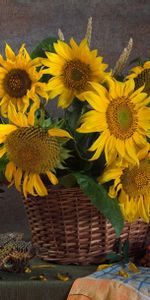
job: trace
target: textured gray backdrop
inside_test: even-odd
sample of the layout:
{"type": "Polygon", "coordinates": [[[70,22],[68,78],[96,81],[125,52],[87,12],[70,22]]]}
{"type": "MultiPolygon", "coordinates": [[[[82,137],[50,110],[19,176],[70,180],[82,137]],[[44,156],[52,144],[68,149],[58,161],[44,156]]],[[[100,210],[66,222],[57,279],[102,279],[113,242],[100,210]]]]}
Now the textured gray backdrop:
{"type": "MultiPolygon", "coordinates": [[[[14,50],[17,50],[24,41],[29,51],[42,39],[51,35],[57,35],[57,28],[61,28],[67,40],[72,36],[78,41],[82,39],[85,33],[87,20],[91,15],[93,18],[93,28],[92,47],[99,49],[100,55],[104,56],[104,61],[113,67],[121,51],[126,45],[131,36],[134,40],[134,49],[132,53],[132,58],[138,56],[146,56],[150,55],[150,0],[71,0],[0,0],[0,50],[3,54],[5,42],[8,42],[14,50]]],[[[25,213],[20,195],[16,192],[14,188],[6,189],[0,200],[0,232],[12,231],[17,230],[24,232],[27,239],[29,238],[29,232],[25,213]]],[[[50,107],[52,114],[57,114],[56,107],[53,103],[50,107]]]]}

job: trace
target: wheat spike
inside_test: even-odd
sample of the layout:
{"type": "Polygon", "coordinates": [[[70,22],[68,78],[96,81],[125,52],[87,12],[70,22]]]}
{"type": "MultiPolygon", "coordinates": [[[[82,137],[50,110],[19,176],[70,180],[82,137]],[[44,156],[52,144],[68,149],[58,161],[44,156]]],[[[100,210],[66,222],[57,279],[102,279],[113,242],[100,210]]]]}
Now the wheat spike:
{"type": "Polygon", "coordinates": [[[89,17],[87,25],[87,28],[85,37],[87,40],[90,47],[91,42],[92,32],[92,17],[89,17]]]}
{"type": "Polygon", "coordinates": [[[64,35],[60,28],[58,30],[58,34],[59,40],[64,41],[65,40],[64,35]]]}
{"type": "Polygon", "coordinates": [[[130,54],[133,47],[133,40],[131,37],[126,48],[125,47],[121,54],[115,65],[114,70],[113,68],[112,74],[114,77],[121,73],[121,72],[124,68],[128,59],[130,54]]]}

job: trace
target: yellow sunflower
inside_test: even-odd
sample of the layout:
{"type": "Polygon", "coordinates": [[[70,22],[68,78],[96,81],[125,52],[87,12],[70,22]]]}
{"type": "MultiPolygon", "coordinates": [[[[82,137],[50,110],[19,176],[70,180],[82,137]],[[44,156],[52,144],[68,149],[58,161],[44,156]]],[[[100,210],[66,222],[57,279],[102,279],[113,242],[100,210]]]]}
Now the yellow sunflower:
{"type": "Polygon", "coordinates": [[[37,104],[33,104],[28,116],[20,112],[17,113],[15,107],[10,103],[8,111],[8,116],[12,124],[0,124],[0,143],[4,143],[0,150],[0,157],[6,154],[9,160],[5,170],[5,177],[11,184],[15,183],[16,188],[21,192],[21,184],[23,188],[23,192],[26,198],[28,193],[35,195],[37,194],[43,196],[47,195],[47,191],[39,175],[45,174],[47,175],[51,183],[55,185],[59,182],[54,174],[56,168],[62,168],[64,161],[69,155],[69,151],[63,147],[64,138],[72,138],[67,131],[56,128],[52,128],[47,131],[38,127],[34,127],[34,113],[37,108],[37,104]]]}
{"type": "Polygon", "coordinates": [[[43,75],[42,70],[38,72],[37,69],[41,64],[39,58],[31,59],[27,51],[26,50],[23,44],[16,56],[13,51],[7,43],[6,46],[5,51],[6,59],[5,61],[1,55],[0,56],[0,100],[1,114],[6,117],[9,105],[12,103],[20,110],[24,112],[28,107],[30,103],[30,100],[39,104],[40,106],[40,100],[39,95],[47,99],[48,97],[45,87],[46,87],[46,84],[39,81],[43,75]]]}
{"type": "Polygon", "coordinates": [[[43,71],[47,74],[49,74],[53,76],[49,81],[47,85],[47,89],[49,93],[50,98],[53,98],[60,94],[58,101],[58,106],[61,106],[63,108],[67,108],[72,102],[74,97],[78,97],[81,101],[80,95],[83,91],[91,89],[89,82],[103,82],[106,75],[104,72],[108,65],[102,63],[102,57],[97,57],[97,50],[90,51],[86,38],[78,46],[72,37],[69,45],[62,41],[58,41],[58,42],[54,44],[55,53],[46,52],[47,58],[42,60],[45,67],[49,67],[43,71]]]}
{"type": "Polygon", "coordinates": [[[118,197],[119,204],[124,217],[128,222],[133,222],[139,218],[142,218],[146,222],[150,222],[150,160],[150,156],[148,153],[147,157],[140,160],[139,166],[134,166],[130,167],[126,166],[119,167],[115,165],[107,167],[104,172],[99,178],[99,183],[104,183],[114,179],[114,184],[110,186],[109,191],[109,195],[112,199],[118,197]]]}
{"type": "Polygon", "coordinates": [[[143,66],[137,66],[131,69],[131,74],[126,77],[129,78],[133,78],[135,82],[135,89],[137,89],[145,84],[144,90],[143,91],[150,95],[150,61],[146,61],[143,66]]]}
{"type": "Polygon", "coordinates": [[[81,119],[81,126],[76,130],[81,133],[89,133],[96,132],[100,133],[99,137],[95,141],[89,149],[89,151],[95,151],[95,153],[90,160],[98,159],[103,151],[105,152],[106,161],[108,165],[118,157],[125,160],[129,163],[136,164],[140,163],[137,156],[137,151],[147,145],[147,141],[146,136],[150,137],[150,108],[145,105],[150,104],[150,97],[147,97],[147,94],[143,92],[144,86],[135,91],[135,85],[134,80],[131,79],[123,83],[117,81],[113,79],[108,79],[109,90],[97,83],[92,83],[92,87],[96,90],[97,94],[91,91],[85,92],[84,97],[93,108],[93,109],[84,114],[81,119]]]}

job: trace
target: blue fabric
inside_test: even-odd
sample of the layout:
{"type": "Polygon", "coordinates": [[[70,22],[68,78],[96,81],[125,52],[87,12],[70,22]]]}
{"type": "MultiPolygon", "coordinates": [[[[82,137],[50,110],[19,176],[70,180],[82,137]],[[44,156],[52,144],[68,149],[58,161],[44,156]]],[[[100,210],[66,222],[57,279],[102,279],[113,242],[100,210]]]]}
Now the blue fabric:
{"type": "Polygon", "coordinates": [[[115,264],[103,270],[94,272],[89,276],[88,277],[97,279],[108,278],[106,279],[111,279],[123,282],[125,284],[129,285],[133,287],[141,293],[145,295],[147,297],[144,299],[150,299],[150,268],[139,267],[139,273],[134,273],[129,270],[128,264],[127,263],[123,269],[123,270],[128,273],[129,277],[127,278],[123,278],[125,277],[121,276],[118,274],[121,269],[122,271],[122,266],[119,264],[115,264]]]}

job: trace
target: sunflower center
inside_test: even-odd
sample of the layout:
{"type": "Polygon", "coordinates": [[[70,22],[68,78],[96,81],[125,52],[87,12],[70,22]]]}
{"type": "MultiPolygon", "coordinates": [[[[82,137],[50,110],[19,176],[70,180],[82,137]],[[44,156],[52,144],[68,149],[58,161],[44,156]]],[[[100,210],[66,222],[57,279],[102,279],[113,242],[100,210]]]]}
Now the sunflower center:
{"type": "Polygon", "coordinates": [[[141,162],[139,167],[137,167],[137,166],[131,169],[125,169],[122,176],[121,177],[121,182],[125,191],[129,196],[130,197],[135,197],[146,194],[149,191],[150,187],[150,164],[146,161],[142,161],[144,162],[141,162]]]}
{"type": "Polygon", "coordinates": [[[49,170],[53,170],[59,164],[60,160],[60,145],[58,141],[57,141],[55,137],[50,137],[47,132],[42,130],[41,128],[27,127],[22,127],[24,128],[19,128],[15,131],[8,135],[6,142],[6,146],[9,160],[13,161],[17,167],[22,169],[24,171],[34,173],[44,173],[49,170]]]}
{"type": "Polygon", "coordinates": [[[147,69],[143,70],[135,79],[134,77],[135,85],[135,89],[136,89],[140,88],[144,83],[145,85],[144,90],[142,91],[146,92],[149,96],[150,94],[150,69],[147,69]]]}
{"type": "Polygon", "coordinates": [[[110,104],[109,104],[106,112],[106,116],[108,127],[111,133],[112,134],[117,138],[121,139],[122,140],[126,139],[132,136],[135,131],[137,127],[137,116],[136,112],[134,108],[134,104],[130,102],[131,101],[125,98],[119,98],[110,102],[110,104]]]}
{"type": "Polygon", "coordinates": [[[3,82],[5,91],[7,92],[10,97],[20,98],[27,94],[27,90],[31,88],[31,81],[27,72],[24,70],[17,68],[9,71],[6,75],[3,82]]]}
{"type": "Polygon", "coordinates": [[[73,60],[68,62],[67,62],[64,68],[63,74],[64,82],[65,86],[70,89],[77,90],[75,91],[80,91],[84,90],[87,86],[89,79],[90,81],[91,75],[91,71],[88,65],[84,63],[79,60],[73,60]]]}

